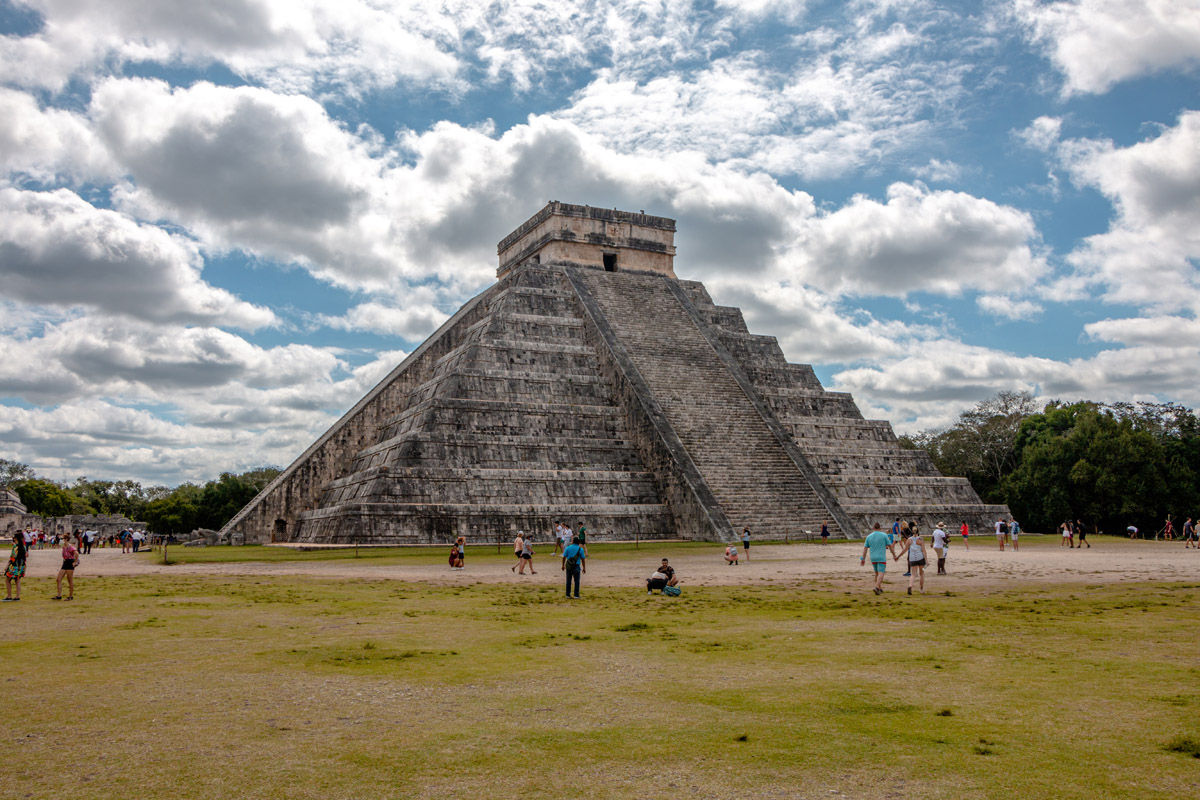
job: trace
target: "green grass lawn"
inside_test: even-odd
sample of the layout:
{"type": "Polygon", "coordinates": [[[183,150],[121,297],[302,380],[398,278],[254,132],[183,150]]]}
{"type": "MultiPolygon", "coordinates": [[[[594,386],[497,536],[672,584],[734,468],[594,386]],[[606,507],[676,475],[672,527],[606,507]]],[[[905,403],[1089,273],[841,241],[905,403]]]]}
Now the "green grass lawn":
{"type": "Polygon", "coordinates": [[[481,584],[450,588],[381,581],[336,582],[302,578],[210,578],[158,576],[81,579],[75,603],[50,602],[49,580],[28,582],[22,603],[0,606],[9,752],[0,762],[5,798],[494,798],[639,797],[1172,798],[1200,796],[1200,650],[1195,619],[1200,585],[1021,586],[1008,593],[921,597],[852,595],[826,585],[688,588],[679,600],[585,585],[582,601],[565,600],[557,587],[481,584]]]}

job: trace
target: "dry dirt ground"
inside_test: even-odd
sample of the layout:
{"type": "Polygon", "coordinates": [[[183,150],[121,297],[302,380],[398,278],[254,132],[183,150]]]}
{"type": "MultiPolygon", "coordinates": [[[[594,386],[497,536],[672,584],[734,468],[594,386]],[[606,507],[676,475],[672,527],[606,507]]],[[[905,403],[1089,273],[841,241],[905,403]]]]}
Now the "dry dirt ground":
{"type": "MultiPolygon", "coordinates": [[[[938,591],[966,591],[975,588],[1012,588],[1023,583],[1065,583],[1098,584],[1153,581],[1188,581],[1200,579],[1200,550],[1184,550],[1180,543],[1137,542],[1101,537],[1091,549],[1061,549],[1051,537],[1027,537],[1021,550],[999,552],[994,543],[979,537],[967,551],[959,541],[953,542],[947,564],[948,576],[934,576],[931,562],[926,587],[938,591]]],[[[725,565],[719,545],[710,552],[692,547],[673,553],[667,543],[648,547],[644,557],[624,552],[590,559],[584,586],[640,586],[665,553],[685,585],[717,586],[764,582],[787,585],[812,581],[863,588],[868,584],[870,567],[860,567],[861,544],[842,542],[827,545],[761,545],[752,547],[750,561],[736,566],[725,565]]],[[[161,566],[114,549],[99,549],[84,557],[76,577],[165,574],[169,575],[306,576],[328,580],[384,579],[449,585],[518,582],[557,585],[562,578],[560,558],[544,553],[535,556],[536,576],[517,577],[510,571],[511,557],[469,557],[464,571],[451,571],[445,565],[373,563],[371,559],[330,561],[210,563],[161,566]]],[[[60,563],[57,549],[30,552],[29,573],[31,577],[53,576],[60,563]]],[[[889,563],[887,582],[898,588],[906,584],[901,563],[889,563]]]]}

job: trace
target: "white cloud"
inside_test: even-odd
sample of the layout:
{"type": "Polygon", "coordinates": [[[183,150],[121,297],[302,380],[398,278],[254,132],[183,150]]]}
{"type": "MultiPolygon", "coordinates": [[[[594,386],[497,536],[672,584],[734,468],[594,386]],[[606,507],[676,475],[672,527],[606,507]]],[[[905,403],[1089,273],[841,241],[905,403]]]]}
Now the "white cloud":
{"type": "Polygon", "coordinates": [[[394,3],[393,7],[357,0],[328,4],[313,0],[214,0],[198,3],[187,0],[111,0],[102,4],[72,0],[27,0],[47,21],[43,28],[32,36],[0,38],[0,72],[16,85],[61,89],[72,76],[106,70],[110,63],[154,61],[199,66],[222,63],[241,76],[289,90],[310,90],[319,84],[332,83],[356,90],[410,80],[425,84],[454,86],[460,64],[457,58],[443,48],[453,43],[453,31],[445,28],[445,14],[428,15],[427,4],[394,3]]]}
{"type": "Polygon", "coordinates": [[[317,322],[328,327],[348,331],[362,331],[397,336],[407,340],[423,340],[447,319],[448,315],[436,308],[428,298],[412,298],[408,304],[397,306],[374,301],[370,301],[356,305],[341,316],[320,315],[317,322]]]}
{"type": "Polygon", "coordinates": [[[1018,20],[1028,26],[1033,40],[1044,44],[1052,61],[1065,74],[1065,93],[1102,93],[1121,81],[1168,69],[1192,70],[1200,61],[1200,3],[1196,0],[1081,0],[1045,3],[1038,0],[1012,0],[1012,9],[1018,20]]]}
{"type": "Polygon", "coordinates": [[[1062,119],[1058,117],[1040,116],[1025,128],[1014,132],[1015,136],[1022,142],[1033,149],[1050,152],[1058,142],[1060,135],[1062,123],[1062,119]]]}
{"type": "Polygon", "coordinates": [[[8,450],[6,456],[31,464],[42,474],[60,478],[86,474],[167,482],[207,479],[223,471],[271,463],[284,466],[402,360],[404,351],[381,352],[368,362],[351,369],[334,350],[300,345],[261,348],[219,329],[164,326],[83,315],[47,324],[36,336],[1,334],[0,395],[24,397],[47,408],[33,409],[0,405],[0,436],[8,450]]]}
{"type": "Polygon", "coordinates": [[[1012,320],[1030,320],[1045,310],[1038,304],[1028,300],[1015,299],[1011,297],[994,295],[981,295],[976,301],[979,308],[987,314],[1012,320]]]}
{"type": "Polygon", "coordinates": [[[1112,401],[1154,397],[1167,398],[1193,406],[1200,402],[1200,387],[1195,383],[1193,366],[1200,358],[1199,339],[1183,344],[1126,347],[1101,351],[1093,357],[1063,360],[1019,355],[945,339],[916,342],[905,357],[837,372],[830,388],[852,392],[866,416],[891,419],[901,432],[950,424],[964,407],[1003,390],[1029,391],[1045,399],[1112,401]]]}
{"type": "Polygon", "coordinates": [[[1035,252],[1039,235],[1031,217],[1025,212],[961,192],[931,191],[919,184],[891,184],[886,204],[859,195],[833,213],[816,217],[801,228],[802,242],[795,247],[795,274],[806,283],[834,293],[901,296],[917,290],[954,295],[972,288],[996,293],[1024,289],[1047,271],[1044,259],[1035,252]]]}
{"type": "Polygon", "coordinates": [[[0,274],[4,296],[26,302],[63,308],[85,306],[149,320],[181,322],[212,322],[252,329],[275,323],[273,312],[237,299],[232,293],[206,284],[201,278],[202,261],[195,243],[153,226],[139,224],[120,213],[96,208],[67,189],[39,193],[0,186],[0,274]]]}
{"type": "Polygon", "coordinates": [[[1058,152],[1075,183],[1094,187],[1111,199],[1118,214],[1107,232],[1087,238],[1068,258],[1078,272],[1072,278],[1075,288],[1095,283],[1104,287],[1104,299],[1110,302],[1123,302],[1157,310],[1200,309],[1200,273],[1195,266],[1200,253],[1200,164],[1200,111],[1189,111],[1182,114],[1177,125],[1162,132],[1159,136],[1121,149],[1110,141],[1072,140],[1063,143],[1058,152]]]}
{"type": "Polygon", "coordinates": [[[911,171],[914,176],[924,181],[942,183],[958,181],[963,175],[963,167],[955,162],[932,158],[926,165],[912,168],[911,171]]]}
{"type": "Polygon", "coordinates": [[[0,86],[0,166],[9,174],[19,174],[42,182],[97,180],[108,182],[118,175],[105,148],[92,131],[86,119],[73,112],[41,105],[29,94],[0,86]]]}
{"type": "Polygon", "coordinates": [[[1085,333],[1094,340],[1119,343],[1136,346],[1150,346],[1166,348],[1173,348],[1188,342],[1200,342],[1200,319],[1175,316],[1156,316],[1149,317],[1118,319],[1108,319],[1091,323],[1084,326],[1085,333]]]}

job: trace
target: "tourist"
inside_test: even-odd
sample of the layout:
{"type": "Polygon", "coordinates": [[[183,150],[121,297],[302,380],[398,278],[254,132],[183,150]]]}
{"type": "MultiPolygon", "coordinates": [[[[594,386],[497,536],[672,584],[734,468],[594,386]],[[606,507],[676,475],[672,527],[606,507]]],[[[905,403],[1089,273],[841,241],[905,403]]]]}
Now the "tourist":
{"type": "Polygon", "coordinates": [[[932,544],[937,557],[937,574],[942,575],[947,574],[945,568],[946,557],[948,549],[949,536],[945,529],[945,522],[938,522],[932,536],[932,544]]]}
{"type": "Polygon", "coordinates": [[[963,521],[961,524],[960,531],[965,549],[969,551],[969,527],[967,522],[963,521]]]}
{"type": "Polygon", "coordinates": [[[554,554],[557,554],[563,550],[563,543],[564,527],[560,521],[555,523],[554,536],[554,554]]]}
{"type": "MultiPolygon", "coordinates": [[[[919,533],[919,528],[914,520],[910,522],[905,522],[902,524],[901,537],[902,542],[907,541],[908,538],[919,533]]],[[[904,574],[905,577],[911,577],[911,570],[909,569],[904,574]]]]}
{"type": "Polygon", "coordinates": [[[528,566],[531,575],[537,573],[533,568],[533,544],[532,537],[525,537],[522,543],[521,560],[522,558],[519,574],[524,575],[526,566],[528,566]]]}
{"type": "Polygon", "coordinates": [[[1063,546],[1068,546],[1073,548],[1072,535],[1070,528],[1070,523],[1064,521],[1060,526],[1061,535],[1060,548],[1063,546]]]}
{"type": "MultiPolygon", "coordinates": [[[[886,556],[889,551],[895,557],[894,543],[889,540],[889,536],[882,531],[879,523],[875,523],[873,531],[865,537],[863,555],[860,561],[860,566],[865,564],[869,554],[874,572],[874,586],[873,591],[877,596],[883,593],[882,587],[883,579],[886,569],[886,556]]],[[[898,519],[896,526],[898,531],[898,519]]]]}
{"type": "Polygon", "coordinates": [[[574,540],[574,533],[570,526],[566,525],[563,529],[562,536],[562,542],[561,542],[564,554],[566,549],[574,540]]]}
{"type": "Polygon", "coordinates": [[[583,548],[585,553],[587,552],[587,548],[586,541],[587,531],[586,527],[580,524],[576,538],[578,538],[580,546],[583,548]]]}
{"type": "Polygon", "coordinates": [[[25,546],[26,552],[28,552],[33,549],[34,533],[32,529],[26,529],[22,534],[25,546]]]}
{"type": "Polygon", "coordinates": [[[655,591],[661,591],[668,586],[674,586],[678,583],[678,579],[673,568],[669,565],[668,559],[664,558],[661,564],[647,581],[647,590],[649,594],[655,591]]]}
{"type": "Polygon", "coordinates": [[[1172,541],[1174,531],[1172,519],[1168,516],[1165,521],[1163,531],[1165,541],[1172,541]]]}
{"type": "Polygon", "coordinates": [[[1086,540],[1087,532],[1081,520],[1076,520],[1075,529],[1078,535],[1078,548],[1082,548],[1085,544],[1090,549],[1090,544],[1086,540]]]}
{"type": "Polygon", "coordinates": [[[892,524],[890,533],[891,535],[890,543],[894,544],[896,540],[901,537],[902,524],[899,518],[896,518],[892,524]]]}
{"type": "Polygon", "coordinates": [[[1009,523],[1009,529],[1013,551],[1019,551],[1019,543],[1020,527],[1015,518],[1010,518],[1009,523]]]}
{"type": "Polygon", "coordinates": [[[519,530],[513,542],[514,556],[517,562],[511,567],[511,571],[515,573],[518,566],[523,566],[522,554],[523,556],[523,532],[519,530]]]}
{"type": "Polygon", "coordinates": [[[586,554],[576,539],[572,538],[572,543],[565,547],[562,556],[562,564],[561,568],[566,574],[566,594],[568,598],[572,597],[572,584],[574,584],[574,598],[579,598],[581,573],[586,573],[586,554]]]}
{"type": "Polygon", "coordinates": [[[1195,526],[1191,517],[1187,517],[1182,529],[1183,538],[1185,543],[1185,548],[1194,547],[1200,548],[1195,542],[1195,526]]]}
{"type": "Polygon", "coordinates": [[[748,527],[744,527],[741,536],[743,548],[747,561],[749,561],[750,537],[750,531],[748,527]]]}
{"type": "Polygon", "coordinates": [[[456,544],[452,542],[448,557],[448,563],[451,570],[455,570],[458,569],[458,549],[456,544]]]}
{"type": "Polygon", "coordinates": [[[728,565],[739,565],[737,545],[733,544],[728,544],[724,552],[724,557],[728,565]]]}
{"type": "Polygon", "coordinates": [[[7,567],[4,574],[6,583],[6,596],[3,601],[20,601],[20,587],[21,579],[25,575],[28,549],[22,532],[15,532],[12,538],[12,547],[7,567]]]}
{"type": "Polygon", "coordinates": [[[1127,532],[1130,539],[1134,539],[1138,537],[1139,529],[1135,526],[1131,525],[1127,527],[1127,532]]]}
{"type": "Polygon", "coordinates": [[[62,581],[65,576],[68,582],[68,595],[65,600],[73,600],[74,583],[73,585],[74,571],[80,560],[80,550],[68,540],[64,544],[61,550],[62,563],[56,579],[57,593],[53,600],[63,600],[62,591],[62,581]]]}
{"type": "Polygon", "coordinates": [[[83,554],[90,554],[97,534],[97,532],[93,530],[89,530],[84,533],[83,542],[84,540],[83,554]]]}
{"type": "Polygon", "coordinates": [[[458,556],[456,567],[461,570],[465,567],[465,536],[459,536],[456,540],[455,544],[458,556]]]}
{"type": "Polygon", "coordinates": [[[825,545],[827,544],[829,536],[829,530],[827,520],[823,520],[821,527],[820,535],[822,540],[822,544],[825,545]]]}
{"type": "Polygon", "coordinates": [[[907,558],[909,582],[907,592],[908,596],[912,594],[914,573],[919,582],[919,589],[921,594],[925,594],[924,585],[924,568],[927,563],[923,540],[920,533],[919,528],[911,528],[911,534],[903,542],[899,553],[894,555],[894,561],[907,554],[907,558]]]}
{"type": "Polygon", "coordinates": [[[134,553],[139,552],[141,545],[144,540],[144,534],[139,530],[131,530],[132,548],[134,553]]]}

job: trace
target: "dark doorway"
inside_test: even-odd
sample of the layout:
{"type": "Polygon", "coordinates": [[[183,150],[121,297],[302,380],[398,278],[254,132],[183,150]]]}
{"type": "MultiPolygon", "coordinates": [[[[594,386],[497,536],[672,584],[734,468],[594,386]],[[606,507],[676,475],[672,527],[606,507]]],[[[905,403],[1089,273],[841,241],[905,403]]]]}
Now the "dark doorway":
{"type": "Polygon", "coordinates": [[[614,272],[617,270],[617,254],[604,253],[603,256],[603,263],[605,271],[614,272]]]}
{"type": "Polygon", "coordinates": [[[282,519],[277,519],[274,524],[274,529],[272,533],[272,542],[283,542],[287,541],[287,522],[282,519]]]}

